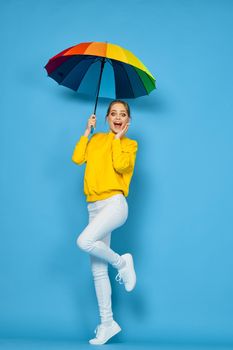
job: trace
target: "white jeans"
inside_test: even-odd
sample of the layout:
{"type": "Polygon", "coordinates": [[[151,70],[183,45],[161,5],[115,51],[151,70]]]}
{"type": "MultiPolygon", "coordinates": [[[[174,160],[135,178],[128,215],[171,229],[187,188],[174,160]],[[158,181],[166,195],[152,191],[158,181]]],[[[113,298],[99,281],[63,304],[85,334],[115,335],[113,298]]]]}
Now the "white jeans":
{"type": "Polygon", "coordinates": [[[126,222],[128,215],[128,204],[124,194],[116,194],[108,198],[89,203],[87,206],[89,214],[89,223],[78,237],[77,240],[77,245],[84,251],[90,254],[91,267],[93,276],[96,294],[98,303],[101,322],[107,324],[113,320],[111,297],[112,291],[110,281],[108,274],[108,263],[112,265],[114,268],[119,269],[124,262],[120,255],[118,254],[110,248],[111,235],[112,231],[121,226],[126,222]]]}

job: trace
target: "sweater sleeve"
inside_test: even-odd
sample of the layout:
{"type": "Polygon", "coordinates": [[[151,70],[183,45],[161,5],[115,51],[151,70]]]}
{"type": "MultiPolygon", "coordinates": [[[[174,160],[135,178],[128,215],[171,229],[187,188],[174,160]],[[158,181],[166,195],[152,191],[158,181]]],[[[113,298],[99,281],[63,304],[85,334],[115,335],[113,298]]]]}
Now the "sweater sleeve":
{"type": "Polygon", "coordinates": [[[79,165],[80,165],[87,161],[87,148],[88,142],[89,140],[87,136],[81,135],[81,136],[75,147],[72,157],[72,161],[79,165]]]}
{"type": "Polygon", "coordinates": [[[114,169],[121,174],[129,172],[133,170],[136,156],[136,154],[138,147],[137,141],[133,140],[130,143],[124,150],[122,148],[120,139],[113,139],[112,142],[112,156],[114,169]]]}

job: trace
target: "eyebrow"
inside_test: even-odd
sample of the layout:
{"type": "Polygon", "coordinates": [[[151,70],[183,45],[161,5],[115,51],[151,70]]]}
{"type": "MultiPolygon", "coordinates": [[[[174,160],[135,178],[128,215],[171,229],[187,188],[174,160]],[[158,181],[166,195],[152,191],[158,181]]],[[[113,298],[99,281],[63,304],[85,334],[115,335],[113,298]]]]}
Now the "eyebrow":
{"type": "MultiPolygon", "coordinates": [[[[125,110],[121,110],[121,112],[127,112],[125,110]]],[[[117,110],[113,110],[111,111],[115,111],[117,110]]]]}

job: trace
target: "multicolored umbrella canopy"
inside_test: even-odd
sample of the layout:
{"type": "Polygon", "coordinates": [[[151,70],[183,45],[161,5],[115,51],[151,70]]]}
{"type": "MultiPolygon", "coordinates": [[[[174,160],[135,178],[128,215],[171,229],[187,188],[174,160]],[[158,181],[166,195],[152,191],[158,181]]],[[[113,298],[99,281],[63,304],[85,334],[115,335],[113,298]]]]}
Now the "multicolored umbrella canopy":
{"type": "Polygon", "coordinates": [[[79,92],[95,96],[96,100],[94,111],[95,112],[99,96],[119,99],[128,98],[136,98],[144,95],[148,95],[152,90],[156,88],[154,77],[142,62],[130,51],[118,45],[106,42],[84,42],[66,49],[51,58],[45,66],[48,76],[52,78],[60,84],[79,92]]]}

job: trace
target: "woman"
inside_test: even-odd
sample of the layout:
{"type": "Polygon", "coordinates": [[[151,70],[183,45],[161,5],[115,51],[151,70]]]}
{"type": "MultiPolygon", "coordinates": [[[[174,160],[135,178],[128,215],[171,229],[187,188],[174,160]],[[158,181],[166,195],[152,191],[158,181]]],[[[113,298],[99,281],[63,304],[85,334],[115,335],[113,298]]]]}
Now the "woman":
{"type": "Polygon", "coordinates": [[[101,324],[95,328],[96,337],[88,341],[91,344],[100,345],[105,343],[116,334],[122,330],[113,317],[111,301],[111,286],[108,274],[108,263],[112,265],[118,272],[116,279],[119,283],[123,283],[127,292],[132,291],[136,283],[136,274],[134,268],[134,264],[132,255],[128,253],[121,255],[118,254],[110,248],[111,232],[124,224],[128,216],[128,206],[126,198],[128,195],[130,182],[133,174],[138,146],[137,142],[125,136],[129,126],[129,122],[131,118],[129,105],[125,101],[119,100],[113,100],[108,107],[106,118],[109,125],[109,132],[105,133],[96,133],[89,139],[91,127],[96,127],[96,117],[93,113],[88,120],[86,129],[76,145],[73,153],[72,160],[79,165],[86,163],[84,179],[84,192],[86,196],[87,206],[89,214],[89,223],[77,238],[77,245],[84,251],[90,254],[91,266],[101,321],[101,324]]]}

